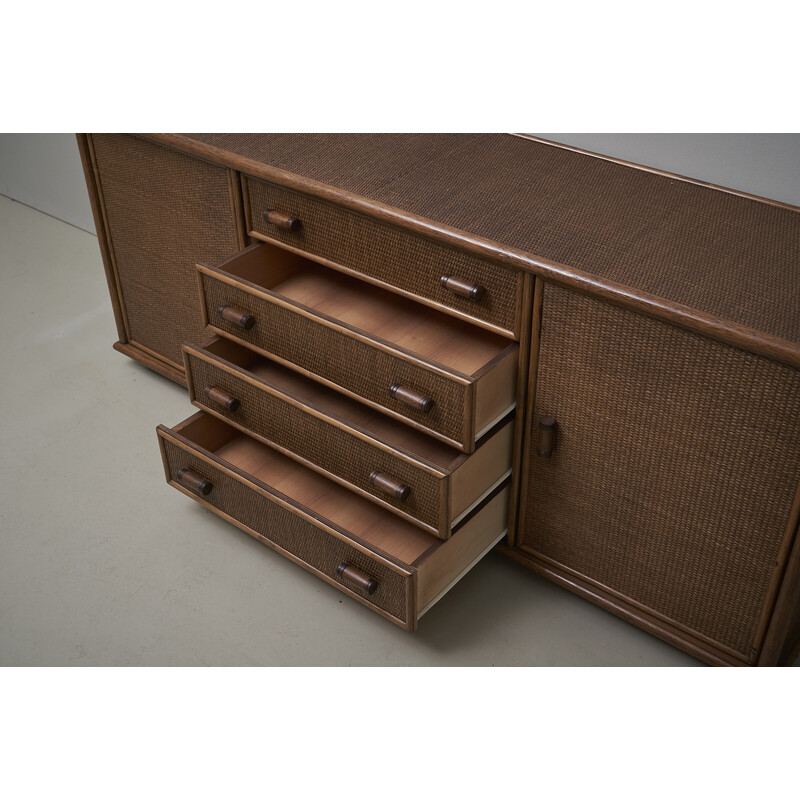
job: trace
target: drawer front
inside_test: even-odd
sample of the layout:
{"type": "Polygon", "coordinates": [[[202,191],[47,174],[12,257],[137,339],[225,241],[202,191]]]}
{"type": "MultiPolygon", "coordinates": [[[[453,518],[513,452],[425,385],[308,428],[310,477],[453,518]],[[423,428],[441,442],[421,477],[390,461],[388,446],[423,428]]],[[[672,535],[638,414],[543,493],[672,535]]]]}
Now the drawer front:
{"type": "MultiPolygon", "coordinates": [[[[423,524],[428,529],[438,533],[440,525],[442,478],[357,436],[351,431],[310,413],[280,394],[273,394],[247,380],[234,367],[226,368],[198,357],[187,349],[186,356],[190,393],[196,405],[226,419],[241,429],[255,433],[271,443],[376,498],[423,524]],[[373,471],[387,474],[411,490],[405,502],[377,490],[370,477],[373,471]],[[205,391],[206,387],[216,387],[240,401],[240,406],[233,412],[223,404],[211,400],[205,391]]],[[[450,536],[448,526],[443,536],[450,536]]]]}
{"type": "MultiPolygon", "coordinates": [[[[521,294],[521,276],[518,272],[365,216],[270,183],[249,178],[247,184],[250,213],[249,230],[340,266],[485,324],[518,339],[518,310],[521,294]],[[443,276],[483,290],[479,299],[470,299],[443,287],[443,276]],[[273,209],[301,221],[295,231],[271,224],[264,219],[264,213],[273,209]]],[[[454,289],[463,291],[456,282],[454,289]]]]}
{"type": "Polygon", "coordinates": [[[694,635],[703,637],[744,661],[755,660],[763,635],[764,621],[782,565],[787,524],[800,473],[800,371],[769,360],[549,284],[544,291],[539,358],[528,475],[523,547],[555,564],[612,591],[694,635]],[[537,426],[543,416],[553,416],[558,426],[550,458],[537,456],[537,426]]]}
{"type": "Polygon", "coordinates": [[[200,453],[182,447],[160,435],[168,477],[171,482],[186,489],[196,500],[202,497],[182,484],[178,473],[184,469],[192,470],[212,483],[213,489],[201,499],[215,509],[240,523],[258,538],[283,550],[307,568],[371,606],[381,610],[394,621],[406,627],[415,627],[414,614],[409,612],[413,598],[413,576],[390,567],[314,524],[241,480],[233,477],[200,453]],[[340,576],[337,569],[342,564],[349,564],[377,581],[377,589],[371,594],[340,576]]]}
{"type": "Polygon", "coordinates": [[[475,446],[468,441],[466,411],[473,386],[466,380],[462,383],[383,350],[295,311],[200,272],[205,308],[209,324],[218,332],[262,350],[345,391],[354,397],[364,399],[397,417],[406,420],[463,450],[475,446]],[[392,396],[390,389],[397,383],[434,400],[434,406],[426,413],[411,406],[392,396]],[[248,330],[224,318],[218,309],[228,306],[244,310],[255,317],[256,323],[248,330]]]}

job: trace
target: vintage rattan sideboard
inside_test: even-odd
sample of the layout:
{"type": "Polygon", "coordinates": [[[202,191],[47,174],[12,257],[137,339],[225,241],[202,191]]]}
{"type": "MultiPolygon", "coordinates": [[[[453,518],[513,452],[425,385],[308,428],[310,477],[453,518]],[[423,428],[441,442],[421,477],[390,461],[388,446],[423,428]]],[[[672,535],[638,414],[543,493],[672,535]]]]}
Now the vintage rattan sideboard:
{"type": "Polygon", "coordinates": [[[711,664],[782,665],[795,660],[800,629],[800,208],[518,135],[79,134],[78,138],[119,333],[117,349],[186,386],[198,414],[158,433],[167,479],[173,486],[392,621],[408,628],[493,546],[528,567],[711,664]]]}

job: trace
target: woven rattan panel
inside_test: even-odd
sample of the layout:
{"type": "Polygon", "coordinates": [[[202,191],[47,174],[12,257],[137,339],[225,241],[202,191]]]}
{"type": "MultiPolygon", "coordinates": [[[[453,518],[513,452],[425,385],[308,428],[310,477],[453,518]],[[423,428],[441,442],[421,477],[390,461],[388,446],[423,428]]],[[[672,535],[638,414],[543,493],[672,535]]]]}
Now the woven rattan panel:
{"type": "Polygon", "coordinates": [[[465,253],[330,204],[271,184],[252,179],[248,181],[252,230],[382,281],[515,333],[517,300],[517,273],[465,253]],[[441,283],[441,276],[453,276],[482,286],[487,292],[479,303],[460,297],[446,290],[441,283]],[[279,210],[302,219],[302,228],[294,233],[266,223],[263,219],[263,210],[279,210]]]}
{"type": "Polygon", "coordinates": [[[190,355],[191,380],[197,401],[210,409],[300,456],[427,524],[437,527],[440,502],[440,480],[430,473],[389,454],[329,422],[324,421],[271,394],[261,390],[239,377],[190,355]],[[370,481],[370,473],[374,470],[386,473],[412,488],[410,496],[403,502],[378,492],[370,481]],[[211,402],[203,390],[207,386],[215,386],[239,399],[242,405],[235,413],[211,402]]]}
{"type": "Polygon", "coordinates": [[[206,275],[202,275],[209,321],[218,328],[323,378],[355,394],[391,409],[457,442],[464,443],[465,386],[397,357],[376,349],[339,331],[317,323],[299,314],[216,280],[206,275]],[[394,383],[401,383],[435,399],[435,407],[426,415],[390,397],[389,390],[394,383]],[[245,310],[256,316],[257,322],[251,330],[245,330],[223,319],[217,310],[221,306],[231,306],[245,310]]]}
{"type": "Polygon", "coordinates": [[[541,342],[533,424],[544,414],[554,415],[559,425],[553,458],[543,459],[531,448],[523,545],[674,620],[679,625],[712,638],[748,659],[800,475],[800,372],[669,325],[548,285],[544,294],[541,342]]]}
{"type": "Polygon", "coordinates": [[[800,342],[800,292],[798,286],[800,255],[800,213],[511,135],[358,135],[190,134],[192,138],[249,159],[283,169],[490,240],[791,341],[800,342]]]}
{"type": "Polygon", "coordinates": [[[201,318],[194,264],[199,259],[214,263],[236,252],[238,244],[227,170],[132,136],[120,135],[93,135],[92,139],[122,297],[127,316],[129,338],[157,353],[182,369],[180,346],[184,340],[197,340],[205,335],[201,318]]]}
{"type": "Polygon", "coordinates": [[[362,570],[380,583],[372,596],[348,583],[347,588],[406,623],[406,606],[408,583],[406,577],[373,559],[224,473],[196,455],[187,452],[164,440],[171,479],[178,482],[177,473],[182,468],[191,468],[213,482],[212,493],[202,499],[294,555],[310,566],[337,582],[342,583],[336,572],[337,565],[345,562],[362,570]]]}

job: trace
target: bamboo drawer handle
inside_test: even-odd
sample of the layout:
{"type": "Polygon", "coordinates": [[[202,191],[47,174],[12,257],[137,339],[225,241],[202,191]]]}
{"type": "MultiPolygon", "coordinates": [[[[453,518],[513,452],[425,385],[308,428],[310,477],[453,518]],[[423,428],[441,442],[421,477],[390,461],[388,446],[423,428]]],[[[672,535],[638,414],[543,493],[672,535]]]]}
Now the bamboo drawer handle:
{"type": "Polygon", "coordinates": [[[183,468],[178,471],[177,475],[178,481],[188,488],[204,496],[209,495],[213,489],[213,483],[198,473],[188,468],[183,468]]]}
{"type": "Polygon", "coordinates": [[[253,315],[241,309],[229,306],[220,306],[217,311],[225,320],[234,324],[246,330],[251,329],[255,324],[256,320],[253,315]]]}
{"type": "Polygon", "coordinates": [[[393,384],[390,388],[390,395],[394,398],[402,402],[411,407],[424,413],[429,413],[435,404],[433,399],[425,396],[414,390],[399,384],[393,384]]]}
{"type": "Polygon", "coordinates": [[[549,415],[545,415],[540,418],[538,425],[537,456],[544,458],[550,458],[553,451],[555,442],[556,422],[555,418],[549,415]]]}
{"type": "Polygon", "coordinates": [[[239,399],[233,396],[228,394],[214,386],[206,386],[204,391],[208,398],[213,402],[224,407],[231,412],[235,412],[240,408],[241,404],[239,399]]]}
{"type": "Polygon", "coordinates": [[[372,484],[378,489],[384,493],[401,501],[406,501],[411,493],[411,488],[397,481],[386,473],[382,473],[377,471],[373,471],[370,476],[372,484]]]}
{"type": "Polygon", "coordinates": [[[275,210],[265,210],[262,215],[264,221],[269,224],[293,232],[297,232],[301,226],[301,221],[299,218],[290,216],[275,210]]]}
{"type": "Polygon", "coordinates": [[[378,581],[357,568],[342,562],[337,568],[337,573],[341,578],[353,584],[370,595],[374,593],[378,587],[378,581]]]}
{"type": "Polygon", "coordinates": [[[485,296],[486,292],[484,287],[478,284],[471,284],[458,278],[450,276],[442,276],[440,280],[443,287],[447,290],[455,294],[477,302],[481,301],[485,296]]]}

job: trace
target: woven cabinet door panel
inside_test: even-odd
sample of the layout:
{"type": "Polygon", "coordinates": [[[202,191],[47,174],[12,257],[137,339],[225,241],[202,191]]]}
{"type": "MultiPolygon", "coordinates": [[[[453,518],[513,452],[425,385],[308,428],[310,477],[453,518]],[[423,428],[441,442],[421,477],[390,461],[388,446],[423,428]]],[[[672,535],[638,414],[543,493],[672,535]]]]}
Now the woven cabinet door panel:
{"type": "Polygon", "coordinates": [[[147,348],[183,370],[180,345],[185,340],[198,341],[206,336],[202,320],[194,265],[197,260],[218,261],[239,250],[237,223],[229,182],[230,171],[134,136],[118,134],[94,134],[91,139],[105,211],[109,238],[127,322],[127,332],[130,340],[147,348]]]}
{"type": "Polygon", "coordinates": [[[552,458],[537,457],[535,442],[530,450],[523,547],[672,621],[676,626],[710,639],[749,662],[760,645],[759,616],[772,599],[770,585],[800,474],[800,371],[672,326],[548,284],[545,288],[534,412],[529,424],[535,433],[540,416],[553,415],[558,424],[552,458]]]}

